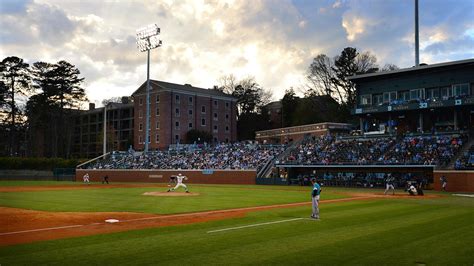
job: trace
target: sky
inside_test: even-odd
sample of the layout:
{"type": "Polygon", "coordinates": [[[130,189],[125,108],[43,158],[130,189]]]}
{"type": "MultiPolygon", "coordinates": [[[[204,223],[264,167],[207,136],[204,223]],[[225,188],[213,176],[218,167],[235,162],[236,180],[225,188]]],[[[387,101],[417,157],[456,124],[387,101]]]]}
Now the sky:
{"type": "MultiPolygon", "coordinates": [[[[210,0],[32,0],[0,0],[0,60],[8,56],[18,56],[31,64],[40,60],[52,63],[65,60],[77,66],[85,80],[83,85],[90,101],[100,105],[101,101],[110,97],[130,95],[146,80],[146,53],[139,52],[136,46],[136,29],[151,24],[157,24],[161,30],[162,47],[152,50],[151,55],[150,77],[157,80],[208,88],[219,84],[219,78],[231,74],[240,79],[252,76],[265,89],[271,91],[275,100],[282,97],[287,88],[300,88],[305,84],[307,69],[315,55],[324,54],[333,57],[349,46],[374,54],[380,67],[388,63],[404,68],[414,66],[414,0],[210,0]]],[[[419,0],[420,44],[420,62],[430,64],[474,58],[474,0],[419,0]]]]}

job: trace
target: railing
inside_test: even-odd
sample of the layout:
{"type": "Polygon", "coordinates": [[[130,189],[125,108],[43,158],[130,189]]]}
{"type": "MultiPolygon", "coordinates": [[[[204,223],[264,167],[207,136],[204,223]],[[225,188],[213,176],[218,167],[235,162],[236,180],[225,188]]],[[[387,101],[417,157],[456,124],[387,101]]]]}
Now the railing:
{"type": "Polygon", "coordinates": [[[108,155],[110,155],[110,152],[109,152],[105,154],[104,154],[92,159],[85,162],[76,166],[76,169],[80,169],[80,167],[81,167],[92,162],[107,156],[108,155]]]}

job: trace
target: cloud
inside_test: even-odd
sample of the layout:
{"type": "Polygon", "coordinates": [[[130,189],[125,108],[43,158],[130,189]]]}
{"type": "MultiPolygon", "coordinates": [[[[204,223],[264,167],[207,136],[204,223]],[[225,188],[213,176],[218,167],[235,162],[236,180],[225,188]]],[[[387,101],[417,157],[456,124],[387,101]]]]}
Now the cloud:
{"type": "MultiPolygon", "coordinates": [[[[368,50],[377,56],[379,64],[394,63],[404,68],[413,65],[413,7],[411,1],[341,0],[310,1],[272,0],[243,1],[239,0],[196,0],[86,1],[40,0],[19,2],[6,0],[8,8],[2,8],[0,19],[0,56],[16,55],[31,63],[38,60],[56,62],[63,59],[77,66],[85,78],[85,86],[91,99],[100,102],[102,98],[131,94],[146,79],[146,53],[138,52],[135,42],[135,29],[156,22],[161,29],[160,37],[163,41],[163,46],[151,52],[151,78],[184,84],[188,83],[202,87],[212,87],[222,75],[233,74],[239,78],[254,76],[259,84],[273,91],[275,100],[280,98],[288,87],[299,87],[304,81],[304,75],[313,57],[320,53],[333,57],[341,52],[344,47],[355,46],[361,51],[368,50]]],[[[473,15],[472,1],[458,1],[453,5],[440,0],[431,0],[434,4],[427,5],[420,3],[422,62],[433,62],[472,55],[473,15]]]]}

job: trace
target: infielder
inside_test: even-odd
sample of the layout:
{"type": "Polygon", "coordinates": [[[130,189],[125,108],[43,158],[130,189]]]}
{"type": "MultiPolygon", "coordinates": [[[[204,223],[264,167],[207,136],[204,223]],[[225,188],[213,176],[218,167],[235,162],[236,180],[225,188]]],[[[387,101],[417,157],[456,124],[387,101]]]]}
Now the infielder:
{"type": "Polygon", "coordinates": [[[312,213],[311,218],[314,219],[319,219],[319,203],[321,188],[319,184],[317,182],[315,178],[313,178],[312,177],[311,182],[313,186],[313,189],[311,194],[312,198],[312,213]]]}
{"type": "Polygon", "coordinates": [[[86,173],[83,177],[83,182],[86,183],[90,184],[89,177],[88,173],[86,173]]]}
{"type": "Polygon", "coordinates": [[[173,188],[168,189],[167,193],[168,192],[175,191],[176,189],[180,187],[184,187],[187,194],[189,191],[187,187],[183,182],[183,180],[187,180],[187,177],[182,175],[180,172],[176,177],[177,183],[175,187],[173,188]]]}
{"type": "Polygon", "coordinates": [[[392,191],[392,195],[394,195],[394,178],[390,175],[392,174],[389,174],[385,181],[386,183],[386,188],[384,194],[386,195],[389,190],[391,189],[392,191]]]}

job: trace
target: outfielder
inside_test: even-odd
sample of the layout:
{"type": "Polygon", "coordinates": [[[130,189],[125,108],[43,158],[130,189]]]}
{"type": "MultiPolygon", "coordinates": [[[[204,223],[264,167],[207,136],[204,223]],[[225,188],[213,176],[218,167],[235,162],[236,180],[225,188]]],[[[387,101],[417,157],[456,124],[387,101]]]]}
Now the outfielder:
{"type": "Polygon", "coordinates": [[[394,195],[394,178],[390,175],[392,174],[389,174],[385,181],[386,183],[386,188],[384,194],[386,195],[389,190],[391,189],[392,191],[392,195],[394,195]]]}
{"type": "Polygon", "coordinates": [[[90,184],[89,177],[88,173],[86,173],[83,177],[83,182],[86,183],[90,184]]]}
{"type": "Polygon", "coordinates": [[[176,189],[180,187],[184,187],[186,193],[189,193],[189,191],[187,187],[183,182],[183,180],[187,180],[187,177],[182,175],[180,172],[176,177],[177,183],[175,187],[173,188],[168,189],[167,193],[168,192],[175,191],[176,189]]]}
{"type": "Polygon", "coordinates": [[[319,219],[319,203],[321,188],[319,184],[317,182],[315,178],[313,178],[312,177],[311,182],[313,186],[312,194],[312,213],[311,218],[314,219],[319,219]]]}

